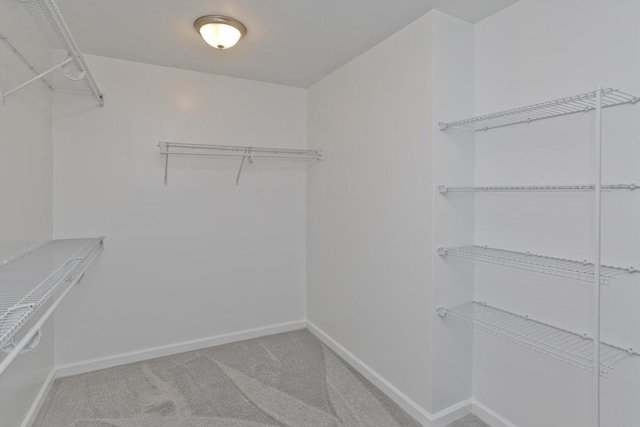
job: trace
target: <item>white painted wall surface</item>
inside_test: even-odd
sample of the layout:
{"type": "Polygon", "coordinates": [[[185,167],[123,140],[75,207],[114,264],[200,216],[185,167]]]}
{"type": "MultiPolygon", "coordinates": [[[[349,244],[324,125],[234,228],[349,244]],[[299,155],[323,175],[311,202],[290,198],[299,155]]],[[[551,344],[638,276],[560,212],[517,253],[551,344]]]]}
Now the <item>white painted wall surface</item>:
{"type": "MultiPolygon", "coordinates": [[[[475,113],[482,114],[590,91],[600,84],[640,95],[640,3],[636,1],[522,1],[475,25],[475,113]]],[[[545,426],[582,427],[593,425],[593,375],[478,332],[474,344],[474,398],[521,427],[545,426]]],[[[593,113],[589,113],[490,131],[476,133],[476,185],[549,184],[593,183],[593,113]]],[[[593,259],[593,195],[584,193],[564,194],[483,194],[476,197],[476,244],[577,259],[593,259]]],[[[591,307],[592,284],[476,264],[476,299],[580,333],[592,334],[591,307]]],[[[603,115],[603,181],[607,183],[640,182],[640,106],[607,108],[603,115]]],[[[640,192],[604,193],[603,198],[603,264],[640,266],[640,192]]],[[[602,339],[626,347],[640,348],[640,276],[625,277],[602,289],[602,339]]],[[[620,363],[602,383],[602,427],[628,427],[640,425],[640,356],[620,363]]]]}
{"type": "MultiPolygon", "coordinates": [[[[438,191],[431,191],[433,218],[433,242],[432,295],[429,301],[430,314],[434,320],[432,326],[431,362],[433,399],[430,410],[435,413],[470,398],[472,394],[472,330],[466,326],[437,316],[436,307],[450,307],[470,301],[473,297],[474,264],[437,255],[437,247],[472,245],[474,236],[474,197],[468,195],[442,194],[438,191]]],[[[467,132],[452,131],[442,132],[434,123],[458,117],[467,117],[473,114],[473,25],[439,12],[434,12],[434,22],[432,95],[433,125],[429,140],[433,141],[429,167],[434,178],[430,184],[432,189],[438,185],[453,186],[466,186],[473,184],[475,163],[473,135],[467,132]]]]}
{"type": "MultiPolygon", "coordinates": [[[[5,104],[0,106],[0,263],[29,249],[51,239],[52,233],[52,136],[51,95],[49,89],[39,81],[8,98],[5,104]]],[[[36,350],[18,357],[0,378],[0,426],[19,427],[54,366],[53,342],[53,322],[48,322],[42,332],[42,339],[36,350]]],[[[7,47],[4,43],[0,43],[0,82],[3,92],[31,78],[33,74],[7,47]]],[[[41,54],[46,55],[51,52],[44,50],[41,54]]],[[[0,353],[1,360],[5,353],[0,353]]]]}
{"type": "Polygon", "coordinates": [[[239,187],[234,184],[240,159],[220,159],[205,157],[172,157],[169,164],[169,185],[163,186],[164,158],[159,155],[157,141],[300,148],[306,147],[306,90],[92,56],[86,59],[106,96],[105,108],[94,108],[90,99],[81,106],[78,94],[59,93],[54,97],[54,228],[56,238],[106,234],[105,249],[91,276],[61,306],[56,318],[56,364],[65,365],[271,325],[305,319],[306,201],[306,164],[291,161],[261,160],[245,166],[239,187]]]}
{"type": "Polygon", "coordinates": [[[325,160],[309,170],[308,197],[308,319],[425,409],[429,407],[429,335],[430,258],[432,250],[431,205],[432,181],[430,141],[430,96],[432,21],[429,13],[309,88],[309,146],[324,148],[325,160]]]}
{"type": "MultiPolygon", "coordinates": [[[[49,89],[41,82],[36,82],[22,91],[12,94],[0,108],[1,139],[0,176],[0,262],[4,261],[44,242],[51,239],[52,231],[52,176],[51,95],[49,89]]],[[[6,91],[31,78],[32,73],[3,42],[0,53],[1,79],[2,88],[6,91]]]]}

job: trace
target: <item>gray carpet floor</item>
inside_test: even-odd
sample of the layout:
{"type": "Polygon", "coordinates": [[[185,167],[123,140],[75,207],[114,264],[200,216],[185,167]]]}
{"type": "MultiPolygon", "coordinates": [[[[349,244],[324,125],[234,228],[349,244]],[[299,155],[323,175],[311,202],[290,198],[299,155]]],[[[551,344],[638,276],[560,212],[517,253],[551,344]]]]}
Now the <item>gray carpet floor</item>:
{"type": "MultiPolygon", "coordinates": [[[[419,427],[418,423],[380,391],[306,330],[299,330],[175,355],[59,379],[54,384],[33,426],[40,427],[257,427],[271,426],[308,427],[341,426],[419,427]]],[[[474,424],[474,419],[463,419],[450,426],[455,427],[486,427],[486,424],[474,424]]]]}

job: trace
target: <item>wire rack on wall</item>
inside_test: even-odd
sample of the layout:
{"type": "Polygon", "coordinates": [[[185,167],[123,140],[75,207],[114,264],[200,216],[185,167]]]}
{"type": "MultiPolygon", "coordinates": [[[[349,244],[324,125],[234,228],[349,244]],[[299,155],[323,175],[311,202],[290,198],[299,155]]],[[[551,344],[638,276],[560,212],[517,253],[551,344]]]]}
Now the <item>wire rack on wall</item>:
{"type": "MultiPolygon", "coordinates": [[[[442,122],[438,124],[440,130],[453,129],[460,129],[472,131],[485,131],[491,129],[536,121],[549,118],[594,110],[597,102],[597,90],[578,95],[499,112],[446,123],[442,122]]],[[[640,98],[618,90],[609,88],[610,89],[602,89],[602,99],[601,106],[604,108],[623,104],[636,103],[640,98]]]]}
{"type": "MultiPolygon", "coordinates": [[[[592,338],[562,329],[557,327],[487,305],[486,303],[474,301],[450,308],[438,307],[437,311],[440,316],[447,317],[471,326],[477,329],[544,355],[590,372],[594,370],[593,355],[594,344],[592,338]]],[[[606,377],[611,369],[620,362],[630,357],[640,354],[631,348],[627,349],[600,342],[600,375],[606,377]]]]}
{"type": "Polygon", "coordinates": [[[103,95],[100,91],[59,9],[54,0],[29,0],[25,1],[9,0],[0,0],[0,38],[24,65],[32,72],[33,76],[26,81],[14,82],[14,86],[2,89],[2,102],[8,97],[34,82],[41,81],[52,90],[57,89],[92,94],[100,105],[104,104],[103,95]]]}
{"type": "MultiPolygon", "coordinates": [[[[584,261],[579,261],[533,254],[526,252],[511,251],[481,246],[465,246],[461,247],[445,247],[437,249],[441,256],[453,256],[468,259],[545,274],[591,282],[594,282],[594,264],[584,261]]],[[[608,284],[610,280],[621,276],[639,272],[639,270],[633,267],[626,268],[602,265],[600,270],[601,284],[608,284]]]]}
{"type": "Polygon", "coordinates": [[[544,185],[447,187],[443,185],[438,188],[441,193],[524,192],[573,192],[592,191],[593,206],[592,263],[477,246],[468,246],[456,248],[438,248],[442,256],[449,255],[541,273],[591,282],[592,299],[589,309],[592,315],[591,337],[583,336],[529,318],[475,302],[448,309],[439,306],[438,313],[551,357],[592,372],[593,382],[593,425],[601,426],[601,376],[606,374],[616,363],[632,355],[637,356],[637,351],[620,348],[601,342],[601,285],[617,277],[639,272],[636,267],[622,268],[602,265],[602,200],[604,191],[619,190],[634,190],[639,187],[635,184],[602,185],[602,108],[639,103],[640,97],[615,89],[604,89],[599,85],[594,91],[541,103],[455,121],[437,123],[440,130],[458,129],[471,132],[487,130],[591,111],[588,118],[593,124],[593,185],[586,184],[572,185],[544,185]]]}
{"type": "MultiPolygon", "coordinates": [[[[530,185],[508,186],[467,186],[451,187],[440,185],[437,188],[440,193],[444,194],[454,192],[586,192],[595,191],[595,185],[586,185],[577,184],[573,185],[530,185]]],[[[633,184],[620,184],[602,185],[602,191],[621,190],[632,190],[640,189],[640,185],[632,183],[633,184]]]]}
{"type": "MultiPolygon", "coordinates": [[[[103,244],[103,237],[94,238],[55,240],[8,262],[0,267],[0,331],[0,348],[6,352],[11,352],[16,346],[14,338],[29,319],[47,304],[50,299],[55,295],[61,298],[60,292],[73,283],[78,281],[85,271],[102,250],[103,244]]],[[[30,346],[36,346],[39,334],[30,346]]],[[[1,371],[6,367],[4,359],[1,371]]]]}
{"type": "Polygon", "coordinates": [[[202,156],[225,157],[233,157],[242,158],[236,178],[236,185],[238,185],[245,161],[252,163],[255,158],[285,159],[302,160],[316,160],[318,161],[322,159],[322,150],[259,147],[199,144],[180,143],[172,142],[160,142],[158,145],[160,150],[160,154],[165,155],[165,165],[164,182],[166,186],[168,182],[168,160],[170,155],[183,155],[202,156]]]}

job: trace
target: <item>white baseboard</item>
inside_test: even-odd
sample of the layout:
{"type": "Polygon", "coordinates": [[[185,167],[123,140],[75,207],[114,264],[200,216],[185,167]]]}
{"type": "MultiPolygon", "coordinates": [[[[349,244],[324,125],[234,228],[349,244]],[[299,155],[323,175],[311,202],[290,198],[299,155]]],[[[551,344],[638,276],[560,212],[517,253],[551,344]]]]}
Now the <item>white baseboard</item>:
{"type": "Polygon", "coordinates": [[[137,351],[99,358],[81,362],[56,366],[56,377],[65,377],[117,366],[171,355],[205,348],[258,337],[302,329],[306,328],[306,320],[301,320],[292,322],[284,323],[211,337],[189,341],[137,351]]]}
{"type": "Polygon", "coordinates": [[[430,413],[397,388],[391,383],[348,350],[311,322],[307,320],[307,328],[319,339],[341,357],[355,369],[372,383],[421,424],[426,427],[442,427],[449,423],[470,413],[472,409],[472,403],[471,399],[463,401],[435,414],[430,413]]]}
{"type": "Polygon", "coordinates": [[[472,399],[472,413],[477,416],[485,422],[493,427],[517,427],[516,425],[488,407],[474,399],[472,399]]]}
{"type": "Polygon", "coordinates": [[[21,427],[31,427],[35,421],[38,414],[51,388],[56,377],[56,371],[54,367],[50,372],[42,386],[39,392],[22,422],[21,427]]]}
{"type": "Polygon", "coordinates": [[[430,427],[444,427],[450,423],[459,419],[471,413],[472,413],[472,399],[467,399],[442,410],[433,414],[430,427]]]}

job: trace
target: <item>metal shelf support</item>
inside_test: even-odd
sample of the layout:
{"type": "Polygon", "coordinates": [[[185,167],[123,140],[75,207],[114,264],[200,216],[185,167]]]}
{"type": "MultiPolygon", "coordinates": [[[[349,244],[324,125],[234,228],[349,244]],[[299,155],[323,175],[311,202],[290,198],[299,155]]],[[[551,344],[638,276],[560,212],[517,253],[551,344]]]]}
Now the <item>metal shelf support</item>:
{"type": "Polygon", "coordinates": [[[38,72],[27,58],[16,46],[12,41],[9,34],[0,31],[0,39],[37,75],[25,82],[13,88],[2,93],[2,102],[5,103],[6,98],[38,80],[42,80],[50,89],[55,89],[43,78],[55,71],[62,68],[66,77],[70,80],[83,80],[90,93],[95,97],[100,106],[104,106],[104,98],[87,66],[83,56],[78,47],[57,5],[54,0],[33,0],[33,4],[37,6],[38,12],[34,12],[34,8],[24,6],[26,10],[37,16],[44,15],[40,20],[39,24],[50,26],[51,31],[42,31],[43,34],[53,34],[47,41],[51,49],[63,48],[68,54],[65,60],[43,72],[38,72]],[[73,63],[78,72],[74,74],[66,67],[73,63]],[[45,19],[48,24],[44,23],[45,19]]]}
{"type": "MultiPolygon", "coordinates": [[[[601,221],[602,202],[601,204],[602,188],[602,163],[601,159],[602,155],[601,140],[601,122],[604,90],[599,85],[595,92],[595,133],[594,137],[595,167],[595,192],[594,215],[594,258],[593,315],[595,320],[594,324],[593,353],[593,362],[594,366],[600,366],[601,354],[601,290],[599,284],[602,269],[601,262],[601,236],[602,232],[601,221]]],[[[596,426],[601,426],[601,388],[600,375],[596,372],[594,375],[594,391],[596,402],[594,407],[596,426]]],[[[637,102],[637,97],[633,102],[637,102]]]]}
{"type": "Polygon", "coordinates": [[[74,57],[68,57],[66,60],[31,79],[6,92],[2,93],[2,101],[4,105],[7,97],[16,92],[36,81],[42,79],[47,75],[56,70],[68,64],[73,61],[74,61],[74,57]]]}

